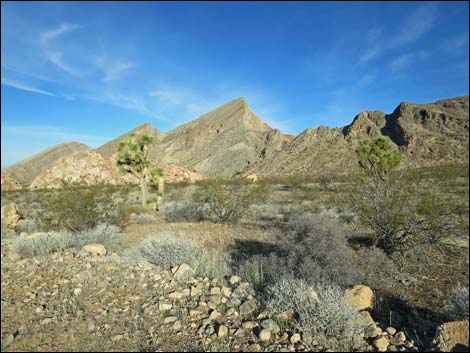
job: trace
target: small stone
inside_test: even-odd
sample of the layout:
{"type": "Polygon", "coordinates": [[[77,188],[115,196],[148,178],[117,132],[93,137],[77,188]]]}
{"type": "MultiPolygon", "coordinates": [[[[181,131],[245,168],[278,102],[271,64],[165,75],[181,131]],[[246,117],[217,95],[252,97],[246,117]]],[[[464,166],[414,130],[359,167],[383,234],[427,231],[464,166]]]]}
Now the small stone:
{"type": "Polygon", "coordinates": [[[231,294],[232,294],[232,290],[231,289],[227,287],[223,287],[221,290],[221,294],[226,298],[230,298],[231,294]]]}
{"type": "Polygon", "coordinates": [[[393,327],[387,327],[385,330],[388,334],[393,336],[398,331],[393,327]]]}
{"type": "Polygon", "coordinates": [[[266,342],[270,341],[271,337],[271,331],[268,329],[262,329],[259,334],[259,338],[262,342],[266,342]]]}
{"type": "Polygon", "coordinates": [[[168,296],[169,299],[174,300],[181,300],[184,296],[185,295],[181,292],[177,291],[170,293],[168,296]]]}
{"type": "Polygon", "coordinates": [[[388,340],[384,337],[379,337],[375,339],[374,338],[373,345],[379,352],[386,352],[389,345],[389,344],[388,340]]]}
{"type": "Polygon", "coordinates": [[[229,281],[231,285],[235,285],[241,282],[241,277],[234,275],[230,277],[229,281]]]}
{"type": "Polygon", "coordinates": [[[368,287],[364,285],[354,285],[353,288],[346,290],[344,296],[345,299],[354,305],[355,309],[359,311],[371,309],[373,308],[374,295],[372,290],[368,287]]]}
{"type": "Polygon", "coordinates": [[[220,287],[213,287],[212,289],[211,287],[210,294],[213,295],[220,295],[221,293],[221,291],[220,287]]]}
{"type": "Polygon", "coordinates": [[[181,329],[183,326],[181,321],[179,320],[177,321],[175,321],[172,328],[177,331],[181,329]]]}
{"type": "Polygon", "coordinates": [[[374,338],[380,335],[381,335],[382,331],[380,328],[374,325],[372,325],[368,327],[365,333],[365,337],[368,338],[374,338]]]}
{"type": "Polygon", "coordinates": [[[52,322],[52,319],[51,318],[47,318],[45,319],[40,322],[42,325],[46,325],[52,322]]]}
{"type": "Polygon", "coordinates": [[[252,313],[256,310],[256,301],[254,300],[248,300],[241,305],[239,309],[241,315],[244,316],[248,315],[252,313]]]}
{"type": "Polygon", "coordinates": [[[313,340],[312,336],[308,334],[303,334],[302,337],[303,342],[308,345],[312,344],[313,340]]]}
{"type": "Polygon", "coordinates": [[[276,334],[280,332],[280,327],[271,319],[266,319],[261,322],[261,326],[265,329],[268,329],[271,333],[276,334]]]}
{"type": "Polygon", "coordinates": [[[238,308],[241,304],[242,303],[240,299],[236,298],[231,298],[226,304],[227,307],[230,308],[238,308]]]}
{"type": "Polygon", "coordinates": [[[406,335],[404,334],[405,333],[401,331],[397,333],[390,339],[389,340],[390,344],[397,346],[403,345],[406,340],[406,335]]]}
{"type": "Polygon", "coordinates": [[[183,263],[176,269],[174,273],[174,277],[179,281],[185,281],[189,279],[194,277],[195,273],[195,271],[188,265],[183,263]]]}
{"type": "Polygon", "coordinates": [[[179,319],[175,316],[169,316],[165,318],[164,321],[165,324],[172,323],[178,320],[179,319]]]}
{"type": "Polygon", "coordinates": [[[221,312],[220,314],[217,310],[213,310],[215,311],[212,311],[208,318],[210,322],[211,321],[219,321],[222,317],[221,312]]]}
{"type": "Polygon", "coordinates": [[[83,247],[82,250],[83,251],[89,254],[94,255],[102,256],[106,255],[106,248],[101,244],[88,244],[83,247]]]}
{"type": "Polygon", "coordinates": [[[229,332],[229,330],[227,326],[223,325],[219,326],[219,327],[217,335],[219,339],[223,339],[227,337],[229,332]]]}
{"type": "Polygon", "coordinates": [[[159,303],[158,310],[163,311],[168,311],[172,309],[172,304],[170,303],[159,303]]]}
{"type": "Polygon", "coordinates": [[[387,350],[390,352],[397,352],[398,350],[398,348],[394,345],[392,344],[388,346],[387,350]]]}
{"type": "Polygon", "coordinates": [[[112,336],[112,341],[115,342],[122,340],[124,337],[123,335],[117,335],[113,337],[112,336]]]}
{"type": "Polygon", "coordinates": [[[290,341],[293,344],[295,344],[301,341],[301,337],[299,333],[296,333],[291,336],[290,341]]]}
{"type": "Polygon", "coordinates": [[[5,347],[9,345],[13,342],[14,338],[15,338],[13,334],[10,334],[6,337],[4,345],[5,347]]]}
{"type": "Polygon", "coordinates": [[[242,327],[247,330],[251,330],[259,325],[258,324],[256,321],[246,321],[242,323],[242,327]]]}
{"type": "Polygon", "coordinates": [[[190,292],[190,296],[193,297],[200,296],[202,293],[202,286],[192,286],[190,292]]]}

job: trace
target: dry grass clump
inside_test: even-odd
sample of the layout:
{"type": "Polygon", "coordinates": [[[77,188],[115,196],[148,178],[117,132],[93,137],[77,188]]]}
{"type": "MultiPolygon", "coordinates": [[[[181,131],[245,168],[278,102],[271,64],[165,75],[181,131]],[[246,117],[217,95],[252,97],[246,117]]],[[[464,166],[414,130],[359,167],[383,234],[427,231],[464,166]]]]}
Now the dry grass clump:
{"type": "Polygon", "coordinates": [[[360,347],[362,339],[360,335],[364,330],[363,321],[350,302],[344,301],[342,288],[332,284],[318,284],[311,286],[305,281],[292,278],[284,278],[268,288],[269,300],[267,306],[269,311],[273,314],[290,313],[293,318],[293,326],[300,331],[313,337],[326,347],[339,351],[351,351],[360,347]]]}
{"type": "Polygon", "coordinates": [[[84,245],[97,243],[102,244],[106,247],[113,247],[119,242],[119,238],[117,234],[120,230],[117,226],[101,224],[93,229],[89,229],[74,233],[67,231],[63,231],[56,233],[39,235],[34,237],[18,237],[13,243],[13,250],[22,257],[37,256],[71,249],[80,250],[84,245]]]}

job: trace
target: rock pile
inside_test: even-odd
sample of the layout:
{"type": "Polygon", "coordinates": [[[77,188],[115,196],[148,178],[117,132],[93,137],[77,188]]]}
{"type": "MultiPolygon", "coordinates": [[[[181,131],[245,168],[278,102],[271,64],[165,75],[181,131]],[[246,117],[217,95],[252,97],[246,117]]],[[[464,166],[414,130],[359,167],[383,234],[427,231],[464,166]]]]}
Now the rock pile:
{"type": "MultiPolygon", "coordinates": [[[[33,348],[48,350],[74,349],[91,350],[103,349],[112,350],[124,350],[166,351],[178,349],[185,351],[227,350],[234,351],[327,351],[326,347],[320,346],[314,337],[282,327],[265,312],[261,311],[258,299],[251,285],[235,275],[225,279],[201,277],[186,263],[167,270],[148,264],[135,264],[115,253],[111,253],[100,244],[91,244],[78,251],[69,250],[43,257],[20,259],[13,253],[6,256],[2,249],[2,317],[2,338],[11,350],[29,350],[33,348]]],[[[390,327],[383,330],[374,322],[367,311],[362,311],[369,325],[364,337],[370,344],[368,351],[418,351],[404,333],[390,327]]]]}
{"type": "MultiPolygon", "coordinates": [[[[61,188],[69,184],[86,185],[106,184],[110,185],[129,184],[138,184],[139,180],[135,176],[128,174],[120,174],[116,165],[116,154],[112,155],[109,159],[104,159],[101,155],[94,151],[90,151],[82,158],[78,158],[74,157],[65,159],[59,159],[52,168],[40,174],[30,185],[30,189],[57,188],[61,188]]],[[[174,165],[162,165],[165,175],[166,182],[173,182],[184,181],[193,182],[206,178],[192,169],[188,169],[174,165]]]]}
{"type": "Polygon", "coordinates": [[[7,191],[21,189],[21,185],[12,178],[5,170],[1,170],[1,191],[7,191]]]}
{"type": "Polygon", "coordinates": [[[99,154],[93,151],[89,151],[83,158],[75,158],[77,157],[59,159],[52,168],[42,173],[34,179],[30,186],[31,189],[56,188],[61,188],[68,184],[90,185],[103,184],[109,184],[113,185],[120,184],[135,184],[139,181],[134,177],[130,175],[120,175],[116,167],[111,160],[106,160],[99,154]]]}

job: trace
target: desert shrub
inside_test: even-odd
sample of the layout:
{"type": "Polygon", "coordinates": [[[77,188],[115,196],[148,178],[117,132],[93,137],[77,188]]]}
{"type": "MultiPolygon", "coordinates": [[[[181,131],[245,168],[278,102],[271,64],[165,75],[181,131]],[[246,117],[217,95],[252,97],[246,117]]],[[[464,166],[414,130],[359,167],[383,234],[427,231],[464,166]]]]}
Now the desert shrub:
{"type": "Polygon", "coordinates": [[[13,244],[13,249],[22,257],[42,255],[50,253],[62,251],[68,249],[80,250],[84,245],[96,243],[102,244],[106,247],[114,247],[119,241],[118,234],[119,228],[112,225],[100,224],[93,229],[84,230],[76,233],[66,231],[62,231],[58,233],[39,235],[35,237],[20,237],[16,239],[13,244]]]}
{"type": "Polygon", "coordinates": [[[276,315],[287,311],[293,315],[293,324],[296,329],[317,339],[322,345],[337,351],[349,351],[353,348],[359,348],[362,340],[361,335],[364,329],[361,319],[354,307],[343,298],[343,292],[340,287],[329,284],[318,284],[311,286],[305,281],[292,278],[284,278],[268,288],[269,300],[267,306],[270,313],[276,315]]]}
{"type": "Polygon", "coordinates": [[[236,222],[241,219],[247,209],[256,199],[262,199],[265,195],[264,190],[264,186],[260,185],[247,185],[235,183],[225,183],[221,180],[214,180],[209,184],[203,184],[199,192],[195,195],[196,199],[205,205],[205,216],[206,220],[216,223],[223,223],[236,222]]]}
{"type": "Polygon", "coordinates": [[[168,269],[175,266],[188,261],[196,247],[194,242],[187,240],[181,240],[169,234],[161,234],[161,235],[149,237],[139,246],[138,250],[148,262],[159,266],[164,269],[168,269]]]}
{"type": "Polygon", "coordinates": [[[89,187],[70,187],[59,190],[52,190],[48,191],[46,196],[48,200],[41,217],[42,228],[46,230],[57,230],[64,229],[72,231],[79,231],[96,227],[99,223],[117,224],[119,219],[121,204],[115,204],[113,197],[113,189],[98,185],[89,187]]]}
{"type": "Polygon", "coordinates": [[[446,313],[450,316],[452,320],[464,320],[469,318],[469,287],[463,285],[459,283],[451,290],[448,296],[447,300],[447,304],[445,307],[446,313]]]}
{"type": "Polygon", "coordinates": [[[138,214],[136,217],[136,223],[141,224],[152,224],[156,222],[156,218],[154,215],[146,213],[142,213],[144,214],[138,214]]]}
{"type": "Polygon", "coordinates": [[[140,256],[147,261],[164,269],[168,269],[177,265],[184,263],[188,264],[194,269],[196,273],[203,276],[223,278],[223,276],[228,274],[230,270],[225,258],[218,254],[211,253],[198,244],[191,240],[177,238],[170,234],[163,234],[150,237],[143,241],[137,250],[138,254],[132,254],[131,258],[135,261],[140,256]]]}
{"type": "Polygon", "coordinates": [[[260,294],[264,294],[266,287],[275,283],[284,276],[292,275],[289,268],[286,265],[286,259],[271,253],[269,256],[261,255],[255,255],[247,259],[238,265],[236,270],[242,278],[252,284],[254,289],[260,294]]]}
{"type": "Polygon", "coordinates": [[[224,256],[217,252],[209,251],[201,246],[198,246],[194,251],[193,256],[188,260],[188,264],[193,268],[198,275],[210,278],[215,278],[222,279],[226,276],[228,276],[231,272],[227,259],[224,256]]]}
{"type": "Polygon", "coordinates": [[[350,200],[353,207],[359,216],[360,221],[374,231],[372,239],[374,245],[382,249],[388,254],[409,249],[419,244],[428,243],[438,244],[441,239],[450,236],[458,226],[458,220],[452,215],[449,200],[416,183],[408,183],[399,176],[391,175],[378,179],[363,179],[350,200]]]}
{"type": "Polygon", "coordinates": [[[164,217],[167,222],[199,222],[204,221],[206,217],[205,214],[207,209],[204,204],[198,202],[190,201],[180,202],[182,201],[173,201],[169,202],[166,202],[163,210],[164,214],[164,217]]]}
{"type": "Polygon", "coordinates": [[[354,250],[348,245],[346,236],[340,227],[333,219],[324,217],[306,214],[294,218],[289,221],[284,229],[279,230],[276,235],[280,246],[287,251],[287,266],[300,277],[306,279],[316,282],[334,282],[345,286],[357,283],[361,280],[362,272],[355,267],[355,257],[354,250]]]}
{"type": "Polygon", "coordinates": [[[19,222],[18,223],[15,227],[15,231],[18,233],[26,232],[27,233],[38,231],[40,226],[38,221],[34,219],[28,218],[30,219],[24,219],[19,222]]]}

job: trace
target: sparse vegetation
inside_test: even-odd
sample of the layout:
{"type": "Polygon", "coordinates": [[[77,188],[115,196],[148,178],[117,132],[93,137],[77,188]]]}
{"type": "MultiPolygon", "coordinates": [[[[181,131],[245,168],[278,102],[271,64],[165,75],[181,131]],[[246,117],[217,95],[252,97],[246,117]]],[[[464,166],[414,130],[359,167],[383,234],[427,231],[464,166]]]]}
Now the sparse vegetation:
{"type": "Polygon", "coordinates": [[[141,224],[153,224],[156,222],[156,218],[153,214],[143,213],[141,214],[137,214],[136,217],[136,223],[141,224]]]}
{"type": "Polygon", "coordinates": [[[205,276],[222,278],[229,273],[230,270],[226,260],[219,254],[215,253],[211,253],[198,244],[193,241],[180,239],[170,234],[159,234],[148,238],[140,245],[137,251],[142,258],[151,263],[159,266],[163,269],[169,269],[182,263],[188,264],[199,274],[205,276]]]}
{"type": "Polygon", "coordinates": [[[63,251],[69,249],[79,250],[85,245],[98,243],[113,248],[119,243],[119,238],[117,234],[120,228],[112,225],[100,224],[96,228],[85,230],[75,233],[63,231],[57,233],[40,235],[32,237],[21,237],[14,240],[13,247],[16,253],[22,257],[26,257],[44,255],[55,252],[63,251]]]}
{"type": "Polygon", "coordinates": [[[464,320],[469,318],[469,287],[458,283],[448,294],[447,303],[445,307],[447,314],[454,320],[464,320]]]}
{"type": "Polygon", "coordinates": [[[350,351],[361,347],[360,334],[365,328],[359,315],[352,305],[343,299],[343,291],[337,286],[329,284],[321,284],[309,285],[306,281],[290,278],[284,278],[268,288],[269,297],[268,308],[272,314],[290,313],[294,321],[294,327],[320,341],[322,345],[337,351],[350,351]]]}

